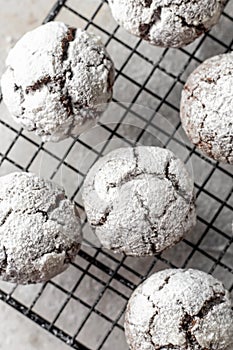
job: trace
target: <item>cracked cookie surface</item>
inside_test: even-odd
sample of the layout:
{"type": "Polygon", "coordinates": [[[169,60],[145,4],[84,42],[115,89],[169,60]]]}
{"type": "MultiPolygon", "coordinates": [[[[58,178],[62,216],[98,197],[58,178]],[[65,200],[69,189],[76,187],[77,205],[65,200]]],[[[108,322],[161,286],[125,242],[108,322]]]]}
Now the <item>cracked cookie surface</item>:
{"type": "Polygon", "coordinates": [[[66,197],[63,189],[56,185],[48,181],[38,178],[36,175],[28,173],[13,173],[0,178],[0,277],[6,281],[23,284],[42,282],[47,280],[64,271],[74,259],[80,248],[82,238],[80,220],[76,208],[66,197]]]}
{"type": "Polygon", "coordinates": [[[155,45],[165,47],[179,47],[184,46],[192,42],[202,34],[209,30],[213,26],[217,23],[224,7],[226,0],[206,0],[202,1],[192,0],[109,0],[109,4],[112,11],[113,16],[120,25],[133,34],[146,40],[155,45]]]}
{"type": "Polygon", "coordinates": [[[233,54],[229,53],[216,56],[208,59],[197,68],[189,77],[182,93],[181,106],[181,118],[183,127],[191,141],[202,151],[208,156],[218,161],[226,163],[233,164],[233,54]]]}
{"type": "Polygon", "coordinates": [[[193,182],[183,164],[171,151],[156,147],[139,146],[134,148],[122,148],[114,150],[96,162],[89,172],[84,182],[83,199],[88,220],[103,246],[115,252],[138,256],[151,255],[158,253],[180,241],[186,233],[190,231],[196,222],[194,187],[193,182]]]}
{"type": "Polygon", "coordinates": [[[7,69],[1,81],[4,102],[16,121],[29,131],[33,131],[45,141],[59,141],[71,135],[77,136],[90,126],[94,125],[98,118],[105,109],[107,103],[111,101],[114,78],[114,65],[99,37],[82,30],[69,27],[60,22],[52,22],[41,26],[23,36],[9,53],[6,62],[7,69]]]}
{"type": "Polygon", "coordinates": [[[130,299],[127,307],[125,319],[125,327],[126,337],[131,350],[166,350],[220,350],[229,349],[233,342],[233,305],[228,291],[224,288],[223,284],[211,276],[198,270],[167,269],[156,273],[149,278],[138,287],[133,294],[130,299]]]}

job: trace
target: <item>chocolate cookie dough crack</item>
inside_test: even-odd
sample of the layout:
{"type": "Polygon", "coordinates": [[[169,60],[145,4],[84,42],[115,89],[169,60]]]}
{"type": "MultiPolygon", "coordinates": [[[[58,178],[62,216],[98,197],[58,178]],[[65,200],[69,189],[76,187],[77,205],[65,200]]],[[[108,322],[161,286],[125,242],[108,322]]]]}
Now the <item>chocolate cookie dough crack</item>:
{"type": "Polygon", "coordinates": [[[38,80],[32,85],[27,86],[24,93],[29,94],[29,92],[33,92],[39,90],[40,90],[45,86],[52,82],[57,81],[55,79],[48,75],[47,75],[42,78],[38,80]]]}
{"type": "Polygon", "coordinates": [[[156,306],[151,298],[151,297],[152,296],[143,294],[151,304],[153,309],[157,308],[156,307],[156,306]]]}
{"type": "MultiPolygon", "coordinates": [[[[23,116],[25,112],[25,107],[24,109],[23,104],[25,100],[25,99],[23,91],[23,88],[22,87],[15,84],[14,85],[14,90],[15,92],[19,91],[20,102],[21,106],[21,116],[23,116]]],[[[12,70],[13,72],[13,69],[12,70]]],[[[17,119],[17,116],[16,117],[17,119]]]]}
{"type": "Polygon", "coordinates": [[[153,222],[150,218],[150,211],[149,207],[146,206],[142,197],[137,191],[135,195],[142,209],[144,209],[144,220],[148,223],[149,229],[153,232],[153,236],[147,234],[146,236],[142,234],[142,241],[147,244],[149,243],[150,245],[150,249],[153,254],[157,254],[158,252],[157,245],[156,247],[156,242],[153,242],[152,238],[154,238],[158,237],[158,224],[156,221],[158,221],[165,216],[166,216],[167,212],[171,206],[177,199],[175,196],[171,199],[169,201],[166,205],[161,215],[157,216],[155,222],[153,222]]]}
{"type": "MultiPolygon", "coordinates": [[[[49,217],[47,212],[42,210],[37,210],[36,209],[35,214],[39,214],[38,213],[42,215],[44,218],[46,223],[49,219],[49,217]]],[[[28,215],[30,214],[28,213],[27,213],[28,215]]]]}
{"type": "Polygon", "coordinates": [[[200,131],[201,133],[201,131],[204,127],[205,126],[205,122],[208,116],[208,114],[205,114],[199,127],[200,131]]]}
{"type": "Polygon", "coordinates": [[[214,294],[214,295],[206,301],[205,302],[202,307],[199,311],[194,317],[203,318],[207,316],[209,312],[211,312],[215,306],[219,305],[225,302],[224,297],[225,299],[225,293],[219,293],[221,294],[215,293],[214,294]]]}
{"type": "Polygon", "coordinates": [[[60,207],[63,201],[67,200],[67,195],[66,197],[65,193],[62,193],[58,195],[55,198],[55,199],[54,203],[50,205],[47,211],[48,214],[52,212],[56,209],[60,207]]]}
{"type": "MultiPolygon", "coordinates": [[[[209,152],[211,153],[212,146],[211,142],[214,141],[209,138],[203,136],[202,133],[202,132],[205,128],[205,122],[208,117],[208,113],[206,113],[203,118],[201,122],[197,128],[197,132],[199,136],[199,141],[194,143],[197,146],[202,147],[202,144],[206,145],[207,142],[210,141],[209,146],[209,152]]],[[[200,88],[198,84],[191,92],[187,85],[186,87],[185,85],[185,90],[189,92],[190,94],[190,96],[188,96],[188,100],[189,100],[193,99],[197,101],[201,104],[203,109],[206,109],[206,105],[194,94],[194,91],[199,88],[200,88]]],[[[206,83],[206,79],[201,81],[205,81],[206,83]]]]}
{"type": "MultiPolygon", "coordinates": [[[[205,77],[199,80],[202,82],[207,83],[211,85],[212,84],[217,85],[218,80],[221,78],[219,74],[216,79],[208,77],[205,77]]],[[[227,73],[226,75],[228,75],[227,73]]]]}
{"type": "Polygon", "coordinates": [[[80,249],[81,245],[82,244],[76,243],[78,244],[72,244],[72,246],[67,250],[65,252],[66,255],[64,260],[64,264],[70,264],[73,260],[74,255],[76,255],[76,253],[70,254],[72,251],[75,252],[80,249]]]}
{"type": "MultiPolygon", "coordinates": [[[[72,99],[67,90],[65,94],[64,94],[60,97],[60,101],[64,107],[67,112],[68,118],[69,116],[74,114],[72,99]]],[[[73,119],[72,126],[73,128],[74,121],[73,119]]]]}
{"type": "MultiPolygon", "coordinates": [[[[107,189],[108,193],[110,189],[111,188],[116,188],[120,187],[125,184],[131,181],[132,181],[138,177],[148,174],[145,172],[138,170],[139,156],[136,148],[134,146],[133,150],[133,154],[135,161],[135,166],[133,170],[131,170],[124,175],[118,182],[113,182],[108,184],[107,189]]],[[[153,175],[155,174],[150,174],[153,175]]]]}
{"type": "MultiPolygon", "coordinates": [[[[157,226],[155,222],[152,222],[151,218],[150,220],[150,211],[149,207],[145,205],[143,198],[140,193],[136,192],[135,195],[142,209],[144,209],[144,217],[145,221],[149,224],[149,226],[155,236],[159,235],[158,234],[157,230],[157,226]]],[[[163,213],[161,216],[162,216],[165,214],[163,213]]],[[[158,219],[160,218],[159,216],[158,219]]]]}
{"type": "Polygon", "coordinates": [[[146,40],[150,40],[149,37],[151,29],[157,22],[161,21],[161,19],[162,7],[160,6],[155,9],[151,18],[149,22],[150,23],[142,23],[140,24],[138,29],[140,34],[139,35],[146,40]]]}
{"type": "Polygon", "coordinates": [[[197,132],[199,136],[199,141],[194,143],[195,145],[200,147],[201,149],[203,144],[206,149],[207,142],[208,144],[209,151],[211,154],[212,145],[212,141],[214,141],[214,137],[208,137],[204,135],[203,134],[203,130],[205,130],[205,124],[207,117],[208,119],[208,114],[205,114],[202,121],[201,122],[198,128],[197,127],[197,132]]]}
{"type": "Polygon", "coordinates": [[[2,219],[0,223],[0,227],[1,227],[5,224],[7,220],[13,212],[13,210],[11,207],[7,212],[2,219]]]}
{"type": "Polygon", "coordinates": [[[64,37],[61,42],[62,50],[61,62],[63,62],[67,60],[68,58],[68,53],[70,42],[74,41],[76,36],[76,33],[77,29],[72,27],[68,27],[66,35],[64,37]]]}
{"type": "Polygon", "coordinates": [[[49,250],[35,256],[32,260],[33,261],[39,260],[48,255],[55,254],[60,255],[65,253],[64,264],[67,264],[71,262],[72,260],[72,254],[70,254],[70,252],[79,250],[80,246],[80,244],[78,243],[73,243],[70,247],[66,248],[60,245],[59,246],[55,246],[49,250]]]}
{"type": "Polygon", "coordinates": [[[7,250],[5,246],[6,245],[3,245],[1,250],[0,251],[2,250],[2,252],[0,252],[0,271],[4,271],[6,268],[8,264],[8,257],[7,250]]]}
{"type": "Polygon", "coordinates": [[[136,165],[134,169],[126,173],[118,182],[114,182],[108,183],[107,187],[106,188],[107,192],[109,192],[110,188],[118,188],[127,183],[136,179],[142,179],[142,181],[145,176],[151,176],[156,178],[159,180],[163,180],[167,179],[170,182],[174,189],[177,195],[183,198],[188,205],[190,202],[190,196],[184,191],[180,188],[178,178],[177,180],[176,175],[170,172],[170,165],[172,160],[176,160],[174,159],[176,158],[169,160],[165,168],[164,173],[158,174],[160,173],[141,171],[138,169],[138,165],[136,162],[136,165]]]}
{"type": "Polygon", "coordinates": [[[190,23],[188,23],[185,17],[181,15],[176,14],[178,15],[177,16],[180,20],[181,21],[181,25],[182,27],[186,27],[192,29],[194,29],[196,31],[197,35],[200,35],[207,31],[208,29],[207,30],[203,23],[196,24],[190,23]]]}
{"type": "Polygon", "coordinates": [[[110,214],[113,209],[112,206],[111,208],[107,208],[105,212],[102,217],[97,221],[99,222],[93,222],[92,220],[91,225],[91,226],[95,228],[98,227],[104,226],[105,225],[110,214]]]}
{"type": "Polygon", "coordinates": [[[180,347],[178,346],[176,346],[170,343],[170,344],[158,347],[156,347],[156,350],[180,350],[180,347]]]}
{"type": "Polygon", "coordinates": [[[172,185],[175,192],[179,197],[182,197],[187,204],[190,204],[190,196],[184,191],[180,188],[179,181],[177,178],[175,174],[170,171],[171,162],[175,160],[176,159],[172,158],[167,162],[167,164],[165,168],[165,174],[164,172],[165,177],[171,184],[172,185]]]}
{"type": "Polygon", "coordinates": [[[193,315],[188,314],[182,306],[182,308],[185,314],[182,318],[181,324],[181,328],[185,333],[187,350],[191,346],[196,349],[199,350],[208,350],[200,345],[192,331],[192,329],[195,325],[198,319],[202,319],[206,317],[213,309],[214,307],[219,305],[225,302],[224,298],[226,294],[222,293],[219,293],[221,294],[214,293],[214,295],[209,298],[209,299],[205,301],[203,305],[197,314],[193,315]]]}
{"type": "MultiPolygon", "coordinates": [[[[20,214],[24,214],[31,215],[40,214],[45,218],[45,222],[50,221],[48,220],[59,222],[53,218],[51,216],[54,211],[55,210],[61,207],[64,201],[67,199],[65,195],[63,194],[59,194],[61,195],[57,195],[53,204],[51,204],[47,210],[45,210],[38,208],[37,209],[31,208],[27,208],[22,212],[23,211],[18,211],[20,214]]],[[[16,209],[15,213],[17,213],[17,211],[16,209]]],[[[37,189],[40,190],[42,189],[37,189]]]]}
{"type": "Polygon", "coordinates": [[[188,100],[193,99],[199,102],[199,104],[200,102],[204,110],[206,107],[206,105],[199,99],[197,95],[194,94],[195,90],[197,90],[199,87],[199,85],[198,85],[191,91],[187,85],[184,88],[185,91],[189,91],[187,92],[191,95],[188,96],[188,100]]]}
{"type": "Polygon", "coordinates": [[[170,278],[173,276],[171,275],[172,276],[168,276],[164,279],[164,283],[160,286],[159,286],[158,290],[161,291],[165,286],[169,284],[170,278]]]}
{"type": "Polygon", "coordinates": [[[139,166],[139,155],[138,151],[136,147],[134,147],[133,150],[133,154],[135,161],[135,170],[137,170],[139,166]]]}
{"type": "Polygon", "coordinates": [[[114,183],[114,182],[109,183],[106,188],[108,193],[111,187],[112,188],[119,188],[127,183],[128,183],[137,179],[144,179],[145,175],[155,177],[157,178],[157,174],[152,173],[140,172],[137,173],[137,170],[135,169],[132,171],[130,171],[123,176],[119,181],[114,183]]]}
{"type": "Polygon", "coordinates": [[[142,0],[140,1],[142,5],[146,7],[150,7],[153,1],[154,0],[142,0]]]}
{"type": "Polygon", "coordinates": [[[207,349],[202,347],[197,341],[195,336],[192,334],[191,330],[194,325],[195,325],[195,321],[194,318],[187,313],[186,312],[182,318],[182,321],[180,327],[181,330],[185,333],[186,345],[186,349],[188,350],[190,347],[197,350],[207,350],[207,349]]]}
{"type": "MultiPolygon", "coordinates": [[[[228,152],[228,154],[226,156],[227,163],[231,164],[230,159],[229,158],[233,156],[233,149],[230,149],[228,152]]],[[[233,144],[233,135],[231,136],[230,137],[230,144],[233,144]]]]}
{"type": "Polygon", "coordinates": [[[50,93],[56,93],[57,91],[56,87],[58,86],[59,87],[60,99],[59,99],[61,103],[64,107],[67,112],[67,116],[73,115],[73,105],[72,98],[69,94],[68,89],[66,86],[66,77],[68,72],[69,78],[69,79],[73,79],[72,78],[73,73],[70,65],[64,72],[56,76],[52,77],[48,75],[34,83],[33,85],[27,86],[25,90],[26,94],[30,92],[35,92],[47,86],[50,93]]]}
{"type": "Polygon", "coordinates": [[[156,344],[153,340],[153,335],[152,330],[155,319],[158,314],[158,311],[154,313],[152,317],[151,317],[149,321],[148,330],[146,332],[147,335],[149,336],[151,344],[154,348],[155,349],[157,349],[157,345],[156,344]]]}

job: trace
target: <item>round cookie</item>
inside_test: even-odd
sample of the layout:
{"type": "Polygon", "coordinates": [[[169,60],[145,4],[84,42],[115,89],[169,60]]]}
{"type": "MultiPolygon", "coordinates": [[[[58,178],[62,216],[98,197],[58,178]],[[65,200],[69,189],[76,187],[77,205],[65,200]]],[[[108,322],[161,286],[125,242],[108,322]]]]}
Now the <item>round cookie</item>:
{"type": "Polygon", "coordinates": [[[65,270],[74,259],[80,248],[82,238],[80,220],[74,205],[66,197],[63,189],[48,181],[40,179],[35,175],[27,173],[13,173],[0,178],[0,277],[6,281],[22,284],[34,283],[46,281],[65,270]]]}
{"type": "Polygon", "coordinates": [[[233,54],[229,53],[216,56],[208,59],[195,70],[189,77],[182,93],[181,106],[181,118],[184,129],[191,141],[202,151],[208,156],[218,161],[226,163],[233,164],[233,54]]]}
{"type": "Polygon", "coordinates": [[[82,30],[69,27],[61,22],[49,22],[24,35],[10,51],[6,61],[7,69],[1,80],[4,101],[15,120],[28,130],[33,131],[45,141],[59,141],[66,138],[70,135],[77,136],[94,124],[112,97],[112,90],[114,79],[114,66],[99,37],[82,30]]]}
{"type": "Polygon", "coordinates": [[[97,236],[104,247],[118,253],[124,253],[128,255],[139,256],[154,255],[173,245],[182,239],[185,233],[189,232],[196,223],[196,217],[194,199],[194,185],[184,165],[171,151],[156,147],[139,146],[135,148],[122,148],[114,150],[96,162],[89,172],[84,183],[83,200],[88,219],[97,236]]]}
{"type": "Polygon", "coordinates": [[[200,271],[191,269],[187,270],[176,269],[168,269],[154,274],[138,287],[133,294],[130,299],[127,307],[125,319],[125,327],[126,337],[131,350],[150,350],[155,349],[178,350],[219,350],[230,349],[229,346],[233,344],[233,304],[229,293],[224,287],[222,283],[218,281],[210,275],[200,271]]]}
{"type": "Polygon", "coordinates": [[[202,34],[209,30],[213,26],[217,23],[224,7],[225,0],[202,0],[204,1],[188,0],[109,0],[109,4],[112,11],[113,16],[118,23],[131,33],[148,41],[152,44],[163,47],[182,47],[192,42],[202,34]]]}

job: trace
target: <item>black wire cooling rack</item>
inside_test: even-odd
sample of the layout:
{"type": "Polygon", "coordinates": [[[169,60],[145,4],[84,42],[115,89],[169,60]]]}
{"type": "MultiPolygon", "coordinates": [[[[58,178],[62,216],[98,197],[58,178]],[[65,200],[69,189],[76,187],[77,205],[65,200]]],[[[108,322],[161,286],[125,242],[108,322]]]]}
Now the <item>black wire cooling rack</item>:
{"type": "Polygon", "coordinates": [[[188,47],[177,50],[156,48],[128,34],[113,21],[106,1],[96,0],[61,0],[56,2],[44,21],[63,20],[64,14],[70,23],[100,34],[116,65],[116,79],[114,97],[114,102],[109,108],[98,127],[85,135],[54,146],[42,143],[37,139],[4,118],[0,117],[0,127],[11,134],[11,141],[3,150],[0,145],[0,171],[5,172],[7,168],[34,172],[41,171],[49,163],[49,177],[56,182],[62,169],[64,188],[72,183],[69,195],[75,202],[83,215],[84,244],[76,261],[67,272],[43,285],[26,287],[9,285],[1,282],[0,299],[2,300],[73,348],[81,350],[120,349],[127,349],[124,337],[123,320],[125,307],[132,292],[140,282],[153,272],[168,267],[195,267],[212,274],[223,281],[233,295],[233,235],[232,231],[233,209],[233,184],[232,167],[214,162],[202,156],[187,140],[183,135],[179,119],[179,100],[182,87],[189,73],[206,58],[216,54],[231,51],[233,44],[233,1],[228,1],[220,22],[213,30],[188,47]],[[182,158],[194,174],[197,197],[198,223],[193,233],[175,247],[153,258],[137,259],[113,254],[98,247],[86,222],[80,197],[83,180],[88,169],[100,156],[119,144],[131,145],[136,143],[157,144],[157,139],[165,147],[170,148],[182,158]],[[23,143],[29,152],[23,158],[19,151],[23,143]],[[101,135],[100,140],[93,145],[93,132],[97,138],[101,135]],[[85,162],[77,158],[79,154],[86,154],[85,162]],[[169,122],[161,123],[161,116],[169,122]],[[114,114],[113,122],[107,123],[111,118],[114,114]]]}

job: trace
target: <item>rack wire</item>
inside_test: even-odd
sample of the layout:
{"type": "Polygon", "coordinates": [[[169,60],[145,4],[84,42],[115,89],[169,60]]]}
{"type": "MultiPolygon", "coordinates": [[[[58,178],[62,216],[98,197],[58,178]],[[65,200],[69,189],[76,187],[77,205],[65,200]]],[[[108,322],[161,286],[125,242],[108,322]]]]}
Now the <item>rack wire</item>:
{"type": "Polygon", "coordinates": [[[197,267],[224,281],[227,287],[233,295],[233,237],[232,228],[233,206],[233,183],[232,167],[220,164],[202,156],[197,149],[190,144],[183,135],[179,118],[179,98],[182,87],[189,73],[208,56],[230,51],[233,45],[233,3],[228,1],[220,22],[215,28],[188,47],[177,50],[154,48],[148,44],[125,33],[111,18],[107,2],[102,0],[87,0],[83,2],[76,0],[58,0],[43,22],[63,19],[63,12],[74,22],[86,29],[96,32],[101,35],[116,64],[116,81],[113,107],[110,106],[99,126],[92,132],[101,135],[98,146],[93,148],[92,137],[85,136],[62,143],[62,147],[44,144],[9,120],[1,115],[0,127],[12,134],[11,141],[6,147],[0,146],[0,174],[13,169],[28,171],[39,171],[41,163],[46,159],[50,164],[50,179],[56,181],[62,176],[65,184],[71,183],[77,175],[78,179],[70,190],[70,198],[75,201],[82,214],[85,238],[83,246],[76,261],[66,273],[42,285],[25,287],[0,283],[0,299],[67,344],[72,348],[81,350],[120,349],[127,349],[124,337],[123,320],[125,308],[130,295],[139,283],[155,271],[169,267],[197,267]],[[87,223],[80,198],[83,180],[88,169],[95,161],[109,150],[119,144],[131,145],[139,143],[152,144],[159,139],[163,146],[173,149],[194,172],[198,212],[198,223],[193,233],[175,247],[153,258],[133,259],[125,256],[115,255],[98,247],[87,223]],[[74,155],[79,151],[87,156],[83,170],[74,155]],[[28,148],[28,154],[23,158],[16,155],[23,142],[28,148]],[[170,122],[161,125],[161,114],[170,122]],[[129,138],[127,132],[132,131],[132,124],[138,125],[129,138]],[[147,110],[134,107],[144,105],[151,106],[147,110]],[[137,72],[143,68],[143,77],[137,72]],[[115,118],[111,119],[115,108],[115,118]],[[173,129],[169,127],[172,123],[173,129]]]}

